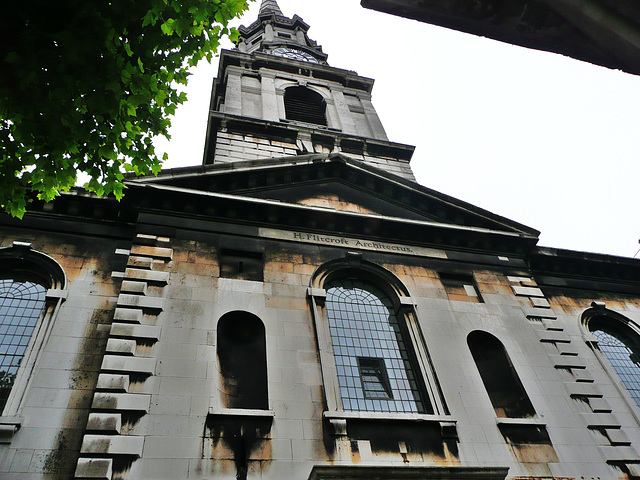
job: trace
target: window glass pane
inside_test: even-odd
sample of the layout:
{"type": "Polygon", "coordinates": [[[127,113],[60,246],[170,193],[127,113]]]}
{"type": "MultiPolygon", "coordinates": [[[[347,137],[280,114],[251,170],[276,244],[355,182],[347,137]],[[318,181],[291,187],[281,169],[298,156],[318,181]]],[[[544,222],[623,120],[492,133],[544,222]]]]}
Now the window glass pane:
{"type": "Polygon", "coordinates": [[[413,372],[414,355],[403,335],[404,329],[396,316],[390,299],[377,288],[356,280],[345,279],[332,282],[327,286],[326,307],[344,409],[350,411],[394,412],[401,413],[432,413],[431,407],[424,400],[413,372]]]}
{"type": "Polygon", "coordinates": [[[598,338],[598,346],[618,374],[620,379],[627,389],[638,406],[640,407],[640,349],[637,341],[630,336],[609,327],[600,326],[591,332],[598,338]]]}
{"type": "Polygon", "coordinates": [[[5,405],[19,366],[39,317],[45,305],[45,288],[36,283],[11,279],[0,279],[0,413],[5,405]]]}

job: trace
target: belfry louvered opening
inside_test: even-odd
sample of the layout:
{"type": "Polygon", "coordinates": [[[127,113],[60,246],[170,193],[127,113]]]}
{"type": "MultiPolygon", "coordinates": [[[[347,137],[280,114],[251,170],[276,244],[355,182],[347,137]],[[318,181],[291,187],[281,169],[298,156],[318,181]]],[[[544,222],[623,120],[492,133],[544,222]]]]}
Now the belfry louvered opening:
{"type": "Polygon", "coordinates": [[[322,96],[308,88],[304,87],[290,87],[285,90],[284,100],[285,104],[286,116],[288,120],[297,121],[319,125],[327,126],[326,111],[326,104],[322,96]]]}

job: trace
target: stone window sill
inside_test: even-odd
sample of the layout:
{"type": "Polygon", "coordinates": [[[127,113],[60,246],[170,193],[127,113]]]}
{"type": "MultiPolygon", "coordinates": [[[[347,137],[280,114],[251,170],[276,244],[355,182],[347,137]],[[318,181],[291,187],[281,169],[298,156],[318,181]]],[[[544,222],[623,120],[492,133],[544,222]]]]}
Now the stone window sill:
{"type": "Polygon", "coordinates": [[[15,434],[20,428],[24,421],[23,417],[5,416],[0,416],[0,444],[10,444],[15,434]]]}
{"type": "Polygon", "coordinates": [[[217,416],[240,417],[268,418],[275,418],[275,412],[268,410],[246,409],[229,409],[227,408],[217,409],[209,407],[209,415],[217,416]]]}
{"type": "Polygon", "coordinates": [[[511,425],[518,426],[516,425],[525,426],[539,426],[546,427],[546,422],[539,418],[512,418],[496,417],[495,419],[497,425],[511,425]]]}
{"type": "Polygon", "coordinates": [[[346,435],[346,424],[350,421],[392,422],[402,422],[439,424],[443,437],[457,439],[457,435],[456,420],[450,416],[425,414],[398,413],[384,412],[357,412],[335,411],[325,411],[322,416],[331,423],[334,429],[334,435],[338,436],[342,436],[346,435]]]}
{"type": "Polygon", "coordinates": [[[308,480],[351,480],[379,478],[387,478],[413,480],[503,480],[506,476],[509,469],[505,467],[447,467],[425,466],[363,466],[315,465],[312,470],[308,480]]]}

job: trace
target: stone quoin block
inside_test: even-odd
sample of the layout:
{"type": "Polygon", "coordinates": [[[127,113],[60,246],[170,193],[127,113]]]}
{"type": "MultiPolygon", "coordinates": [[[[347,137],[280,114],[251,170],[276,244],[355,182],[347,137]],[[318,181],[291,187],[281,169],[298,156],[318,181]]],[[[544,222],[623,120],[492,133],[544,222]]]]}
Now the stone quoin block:
{"type": "Polygon", "coordinates": [[[85,435],[81,448],[81,454],[112,455],[124,455],[136,457],[141,457],[144,444],[144,437],[138,436],[119,436],[97,435],[85,435]]]}
{"type": "Polygon", "coordinates": [[[156,363],[156,358],[147,358],[129,357],[117,355],[105,355],[101,367],[102,370],[106,372],[113,372],[134,373],[148,375],[152,375],[155,373],[156,363]]]}
{"type": "Polygon", "coordinates": [[[94,395],[92,406],[92,409],[99,410],[122,411],[127,411],[148,412],[150,405],[151,396],[144,394],[116,393],[103,393],[99,392],[94,395]]]}
{"type": "Polygon", "coordinates": [[[93,458],[79,458],[75,473],[75,478],[78,479],[107,480],[112,480],[112,475],[113,459],[93,458]]]}
{"type": "Polygon", "coordinates": [[[114,337],[135,338],[151,340],[160,340],[161,326],[140,325],[121,323],[112,323],[110,331],[110,335],[114,337]]]}

